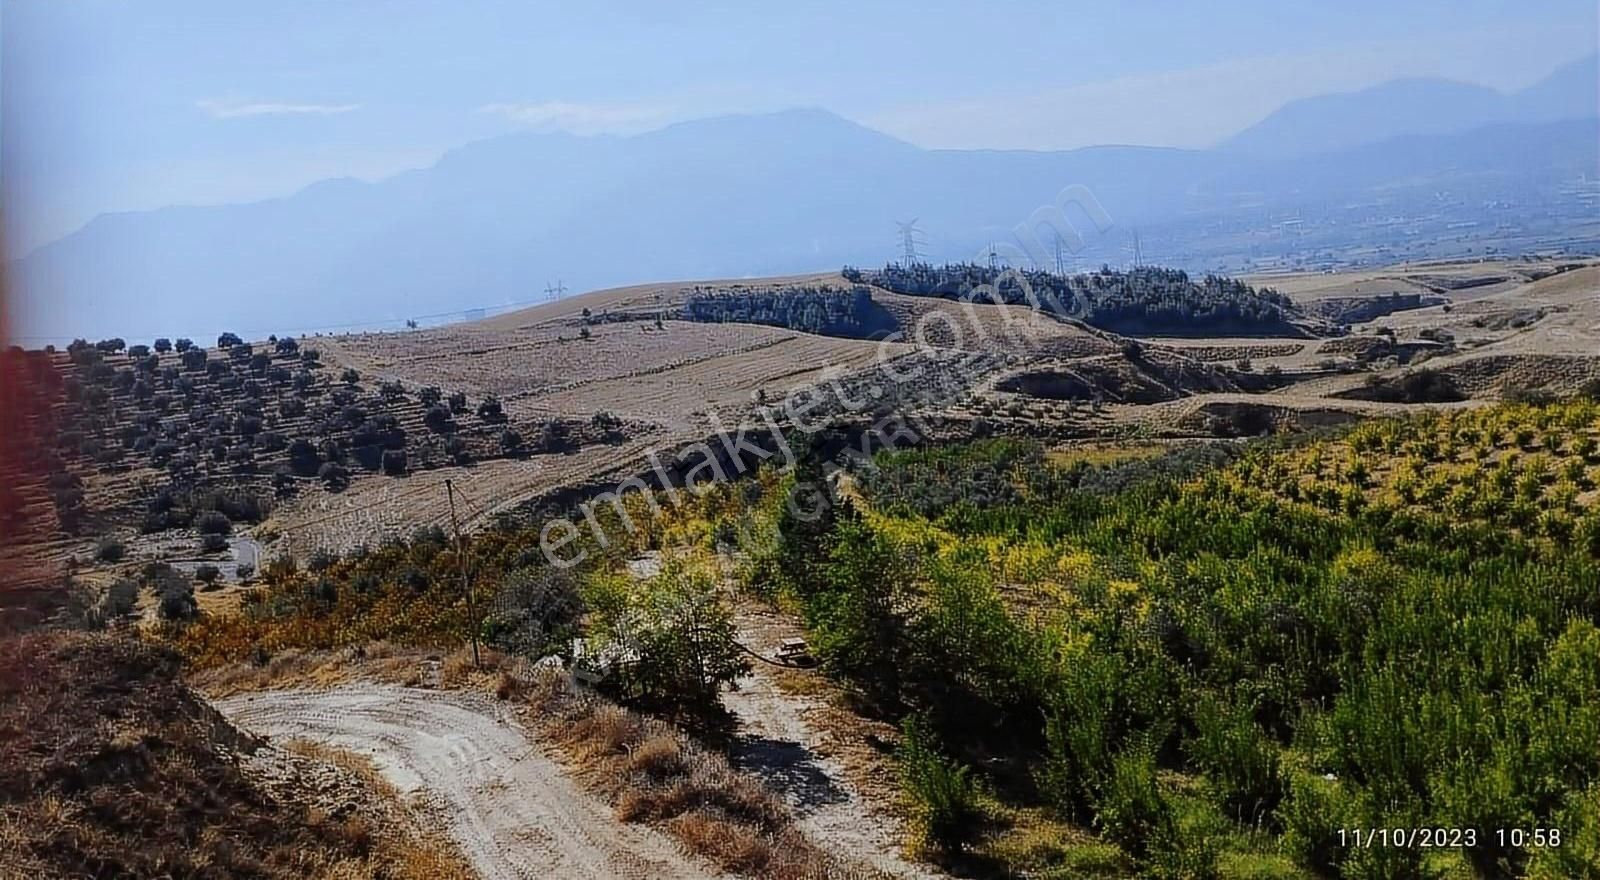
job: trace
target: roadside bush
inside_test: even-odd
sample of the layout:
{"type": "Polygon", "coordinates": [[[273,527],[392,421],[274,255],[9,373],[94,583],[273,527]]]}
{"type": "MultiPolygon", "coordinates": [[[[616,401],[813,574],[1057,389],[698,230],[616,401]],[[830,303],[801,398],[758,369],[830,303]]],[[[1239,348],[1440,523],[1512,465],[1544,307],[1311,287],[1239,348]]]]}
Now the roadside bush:
{"type": "Polygon", "coordinates": [[[449,409],[443,406],[435,405],[429,407],[424,416],[424,425],[436,433],[445,433],[451,430],[454,426],[452,415],[449,409]]]}
{"type": "Polygon", "coordinates": [[[185,621],[193,619],[198,613],[198,605],[191,585],[185,591],[174,590],[163,593],[158,604],[158,612],[163,619],[170,621],[185,621]]]}
{"type": "Polygon", "coordinates": [[[163,566],[149,575],[151,587],[158,597],[158,613],[165,621],[185,621],[193,619],[197,615],[198,607],[194,594],[193,583],[169,566],[163,566]]]}
{"type": "Polygon", "coordinates": [[[489,643],[509,653],[535,659],[551,654],[568,653],[571,639],[578,634],[578,622],[585,609],[576,581],[569,571],[546,567],[530,567],[512,570],[505,575],[489,602],[490,608],[485,623],[485,636],[489,643]]]}
{"type": "Polygon", "coordinates": [[[605,683],[621,697],[670,712],[709,716],[720,711],[719,689],[748,671],[748,661],[736,641],[733,619],[713,579],[670,560],[660,574],[639,585],[614,579],[600,579],[585,585],[584,600],[595,612],[590,631],[599,647],[632,660],[619,666],[605,683]]]}
{"type": "Polygon", "coordinates": [[[220,571],[218,567],[207,562],[196,567],[195,572],[195,579],[208,586],[215,583],[220,578],[220,571]]]}
{"type": "Polygon", "coordinates": [[[911,803],[918,833],[926,844],[947,852],[960,852],[979,834],[984,816],[980,808],[977,788],[971,777],[971,768],[948,757],[939,751],[937,738],[926,718],[919,715],[911,715],[903,722],[901,743],[898,752],[902,788],[911,803]]]}

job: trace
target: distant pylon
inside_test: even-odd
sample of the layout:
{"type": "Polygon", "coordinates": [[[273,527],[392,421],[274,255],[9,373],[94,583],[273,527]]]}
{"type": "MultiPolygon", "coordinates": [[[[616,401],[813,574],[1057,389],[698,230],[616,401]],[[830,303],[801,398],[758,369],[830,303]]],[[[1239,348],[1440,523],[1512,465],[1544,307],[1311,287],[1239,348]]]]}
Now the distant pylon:
{"type": "Polygon", "coordinates": [[[558,301],[563,298],[567,290],[567,288],[559,278],[555,285],[547,285],[545,292],[550,300],[558,301]]]}
{"type": "Polygon", "coordinates": [[[1066,270],[1064,250],[1064,240],[1058,231],[1055,235],[1054,248],[1054,263],[1055,273],[1060,276],[1064,276],[1067,274],[1066,270]]]}
{"type": "Polygon", "coordinates": [[[903,262],[907,266],[923,262],[923,257],[919,249],[923,233],[917,227],[918,217],[908,221],[896,221],[900,238],[903,262]]]}

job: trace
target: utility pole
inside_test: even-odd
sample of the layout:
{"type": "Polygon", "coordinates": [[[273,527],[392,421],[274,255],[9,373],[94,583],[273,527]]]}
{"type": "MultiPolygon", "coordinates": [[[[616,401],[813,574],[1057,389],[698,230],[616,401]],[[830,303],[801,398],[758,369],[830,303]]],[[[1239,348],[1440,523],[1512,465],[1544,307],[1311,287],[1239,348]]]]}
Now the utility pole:
{"type": "Polygon", "coordinates": [[[481,669],[481,661],[478,638],[479,622],[476,607],[474,592],[469,581],[466,554],[457,516],[452,481],[446,478],[445,483],[450,512],[452,528],[454,533],[463,591],[467,601],[471,642],[475,669],[481,669]]]}
{"type": "Polygon", "coordinates": [[[568,289],[559,278],[555,285],[551,285],[547,284],[545,291],[549,300],[558,301],[563,298],[568,289]]]}

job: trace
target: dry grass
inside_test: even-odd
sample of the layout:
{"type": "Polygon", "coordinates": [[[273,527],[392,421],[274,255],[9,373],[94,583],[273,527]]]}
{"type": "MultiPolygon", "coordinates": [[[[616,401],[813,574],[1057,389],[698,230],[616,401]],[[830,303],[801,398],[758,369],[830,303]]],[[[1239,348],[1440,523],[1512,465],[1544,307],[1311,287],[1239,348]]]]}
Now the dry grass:
{"type": "Polygon", "coordinates": [[[838,860],[821,850],[798,830],[788,807],[755,779],[735,771],[721,755],[705,750],[667,723],[643,717],[593,696],[575,692],[564,677],[547,674],[529,682],[525,698],[532,709],[528,718],[560,752],[588,788],[613,804],[620,820],[656,825],[675,837],[692,853],[707,858],[723,870],[770,880],[813,880],[877,876],[874,872],[838,860]]]}
{"type": "Polygon", "coordinates": [[[214,699],[257,690],[300,688],[326,688],[355,679],[384,681],[414,686],[423,684],[428,663],[437,657],[437,653],[418,648],[407,648],[380,641],[371,643],[358,650],[308,650],[290,649],[274,654],[265,664],[235,663],[192,671],[186,677],[192,686],[214,699]]]}
{"type": "MultiPolygon", "coordinates": [[[[436,832],[425,828],[407,808],[399,792],[382,774],[369,758],[343,749],[307,740],[291,740],[282,744],[283,748],[306,759],[335,767],[358,782],[367,794],[368,810],[377,816],[372,820],[361,814],[344,820],[347,835],[369,839],[371,855],[364,864],[352,866],[367,873],[353,873],[351,877],[379,877],[400,880],[471,880],[478,876],[454,847],[436,832]]],[[[313,809],[313,815],[323,821],[325,817],[313,809]]]]}
{"type": "Polygon", "coordinates": [[[504,687],[510,687],[508,680],[524,661],[493,649],[480,646],[476,664],[471,646],[464,646],[443,657],[439,671],[439,686],[454,689],[468,689],[497,691],[504,687]]]}
{"type": "Polygon", "coordinates": [[[278,744],[284,749],[308,759],[333,766],[360,780],[368,790],[387,799],[399,799],[398,791],[382,774],[368,757],[347,750],[310,740],[292,739],[278,744]]]}

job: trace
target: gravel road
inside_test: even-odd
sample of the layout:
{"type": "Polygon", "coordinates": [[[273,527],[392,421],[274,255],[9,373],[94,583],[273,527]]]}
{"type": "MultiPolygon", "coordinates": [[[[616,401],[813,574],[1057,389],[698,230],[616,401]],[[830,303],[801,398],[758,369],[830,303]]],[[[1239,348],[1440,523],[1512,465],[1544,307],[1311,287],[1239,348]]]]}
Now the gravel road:
{"type": "Polygon", "coordinates": [[[238,727],[281,740],[302,738],[367,755],[402,794],[421,801],[484,878],[623,878],[629,880],[717,877],[715,872],[683,854],[669,838],[649,828],[618,822],[608,807],[581,791],[563,770],[531,742],[510,712],[488,699],[477,695],[375,684],[351,684],[324,691],[269,691],[230,697],[215,704],[238,727]]]}

